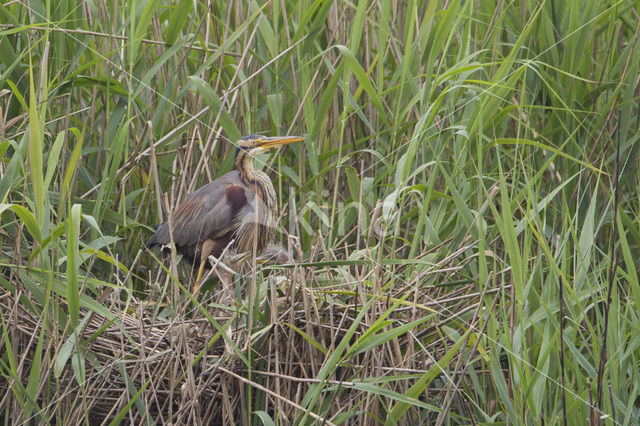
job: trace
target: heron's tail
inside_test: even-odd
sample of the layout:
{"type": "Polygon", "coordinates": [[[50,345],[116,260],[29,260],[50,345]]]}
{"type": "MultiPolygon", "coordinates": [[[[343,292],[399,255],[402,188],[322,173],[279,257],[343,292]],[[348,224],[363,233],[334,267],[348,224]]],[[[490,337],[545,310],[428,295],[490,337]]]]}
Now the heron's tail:
{"type": "Polygon", "coordinates": [[[161,246],[169,243],[169,237],[168,228],[165,221],[163,223],[155,225],[156,231],[152,237],[144,245],[149,249],[157,246],[161,246]]]}

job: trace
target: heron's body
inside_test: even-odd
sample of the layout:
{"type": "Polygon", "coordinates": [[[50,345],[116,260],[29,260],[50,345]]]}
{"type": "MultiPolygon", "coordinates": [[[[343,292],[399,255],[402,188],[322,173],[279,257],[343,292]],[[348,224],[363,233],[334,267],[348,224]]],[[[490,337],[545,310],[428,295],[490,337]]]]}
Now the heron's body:
{"type": "MultiPolygon", "coordinates": [[[[237,253],[250,252],[260,254],[272,240],[276,229],[277,200],[274,188],[269,178],[264,172],[255,170],[253,166],[254,156],[270,148],[301,140],[297,137],[269,138],[251,135],[241,139],[238,143],[234,170],[201,187],[186,197],[172,215],[173,240],[177,249],[187,258],[194,263],[200,262],[200,267],[196,281],[196,291],[199,284],[208,255],[219,257],[233,240],[237,253]]],[[[147,243],[149,248],[170,243],[170,231],[168,221],[158,225],[155,233],[147,243]]]]}
{"type": "MultiPolygon", "coordinates": [[[[243,181],[238,170],[233,170],[188,195],[175,211],[173,222],[174,243],[183,256],[193,262],[200,259],[203,243],[209,239],[215,242],[209,254],[219,257],[230,242],[235,239],[238,252],[253,251],[253,228],[257,226],[256,252],[261,253],[272,239],[277,220],[271,209],[266,207],[276,206],[277,201],[272,184],[263,172],[258,172],[266,177],[266,200],[243,181]]],[[[162,222],[148,243],[149,247],[170,243],[169,222],[162,222]]]]}

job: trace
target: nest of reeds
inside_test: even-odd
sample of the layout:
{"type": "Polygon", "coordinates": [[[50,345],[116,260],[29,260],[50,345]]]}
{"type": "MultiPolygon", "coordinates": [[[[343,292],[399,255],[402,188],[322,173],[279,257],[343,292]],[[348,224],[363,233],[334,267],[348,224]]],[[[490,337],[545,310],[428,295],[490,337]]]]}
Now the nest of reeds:
{"type": "MultiPolygon", "coordinates": [[[[61,416],[70,422],[98,424],[116,419],[138,424],[148,418],[158,423],[222,424],[246,424],[246,412],[261,412],[282,424],[293,423],[306,414],[321,421],[347,413],[383,413],[384,401],[391,407],[395,401],[382,393],[367,391],[365,383],[375,383],[378,388],[403,394],[445,354],[459,334],[441,328],[445,323],[467,322],[463,328],[476,327],[474,310],[482,293],[472,289],[474,284],[447,286],[423,285],[440,271],[443,282],[457,270],[441,263],[438,267],[414,272],[408,282],[404,267],[339,266],[320,268],[297,268],[265,275],[239,277],[238,294],[226,307],[215,294],[205,293],[198,308],[182,297],[182,305],[131,301],[108,289],[98,298],[105,313],[82,307],[77,334],[66,324],[66,305],[63,296],[51,297],[45,318],[42,299],[20,287],[0,289],[2,319],[12,334],[10,349],[18,376],[0,380],[1,404],[19,404],[18,380],[26,388],[41,335],[42,341],[38,399],[31,418],[47,421],[61,416]],[[331,402],[317,396],[309,411],[306,397],[312,386],[321,386],[331,398],[331,402]],[[406,373],[406,380],[384,381],[386,374],[406,373]],[[254,310],[248,301],[252,284],[256,295],[254,310]]],[[[416,398],[424,404],[439,401],[438,390],[416,398]]],[[[425,418],[416,411],[414,419],[425,418]]],[[[17,417],[11,421],[28,421],[17,417]]]]}

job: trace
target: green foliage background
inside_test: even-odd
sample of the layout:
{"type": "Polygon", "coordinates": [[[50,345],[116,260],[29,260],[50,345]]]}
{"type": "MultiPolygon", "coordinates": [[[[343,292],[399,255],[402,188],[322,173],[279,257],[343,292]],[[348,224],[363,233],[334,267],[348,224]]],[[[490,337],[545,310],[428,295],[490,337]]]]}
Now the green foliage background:
{"type": "MultiPolygon", "coordinates": [[[[3,2],[0,11],[0,285],[46,323],[25,347],[11,337],[21,319],[4,314],[0,339],[0,409],[5,422],[39,416],[39,421],[71,419],[72,408],[55,408],[56,398],[43,390],[68,366],[81,384],[87,353],[76,349],[74,333],[91,312],[110,316],[96,295],[105,287],[123,291],[123,300],[165,286],[173,279],[141,246],[157,222],[190,191],[231,169],[235,140],[248,133],[305,135],[305,142],[263,160],[280,196],[283,230],[298,237],[303,259],[318,262],[310,273],[319,283],[336,284],[333,272],[350,268],[340,261],[360,261],[365,302],[382,296],[409,302],[420,295],[436,298],[475,293],[474,305],[435,306],[436,311],[412,319],[443,323],[438,336],[411,349],[429,357],[435,341],[451,351],[437,352],[438,371],[408,376],[392,369],[376,378],[350,377],[367,402],[335,412],[331,401],[340,401],[341,390],[327,381],[356,351],[328,350],[313,377],[321,379],[302,394],[301,407],[338,423],[365,417],[370,422],[516,423],[580,424],[596,415],[605,424],[634,424],[640,416],[640,283],[640,206],[638,194],[638,98],[640,7],[637,1],[325,1],[143,0],[83,2],[34,0],[3,2]],[[456,259],[452,269],[429,272],[456,259]],[[28,352],[29,369],[19,360],[28,352]]],[[[390,315],[396,305],[369,318],[370,303],[354,307],[369,319],[370,333],[359,343],[374,353],[387,345],[399,323],[375,324],[378,315],[390,315]]],[[[255,422],[279,421],[274,415],[246,409],[255,422]]],[[[312,421],[307,412],[297,410],[291,420],[312,421]]],[[[423,323],[406,321],[409,335],[423,323]]],[[[139,415],[145,407],[121,405],[139,415]]],[[[189,274],[176,277],[188,287],[189,274]]]]}

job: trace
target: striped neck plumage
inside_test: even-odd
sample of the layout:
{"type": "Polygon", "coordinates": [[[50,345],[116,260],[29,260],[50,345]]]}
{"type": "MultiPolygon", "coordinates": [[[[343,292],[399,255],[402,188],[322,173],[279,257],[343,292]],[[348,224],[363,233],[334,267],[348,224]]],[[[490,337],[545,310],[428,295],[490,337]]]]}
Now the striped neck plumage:
{"type": "Polygon", "coordinates": [[[244,183],[248,185],[255,179],[256,171],[254,167],[254,161],[253,157],[243,150],[239,150],[236,156],[235,167],[239,172],[244,183]]]}
{"type": "Polygon", "coordinates": [[[250,188],[260,197],[270,210],[275,211],[277,200],[274,188],[267,174],[261,171],[255,170],[254,165],[254,157],[245,151],[240,150],[237,155],[235,165],[236,169],[239,171],[241,178],[246,185],[250,188]]]}

